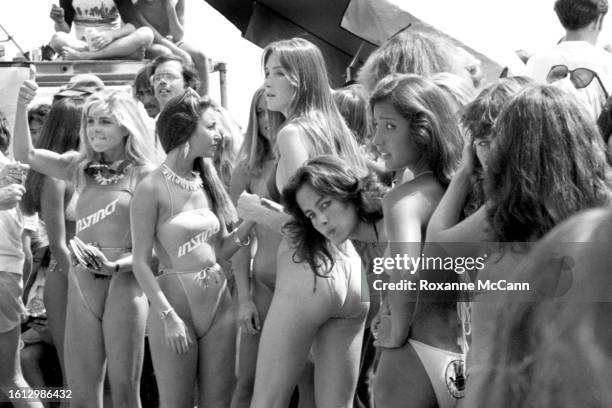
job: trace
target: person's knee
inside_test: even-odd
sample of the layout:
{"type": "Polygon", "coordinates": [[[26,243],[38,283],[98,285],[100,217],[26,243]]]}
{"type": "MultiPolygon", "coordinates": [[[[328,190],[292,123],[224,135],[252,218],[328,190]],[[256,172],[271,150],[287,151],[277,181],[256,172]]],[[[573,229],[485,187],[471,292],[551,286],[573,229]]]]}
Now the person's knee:
{"type": "Polygon", "coordinates": [[[168,56],[173,54],[171,50],[167,47],[164,46],[160,44],[152,44],[146,51],[146,58],[150,59],[154,59],[160,56],[168,56]]]}
{"type": "Polygon", "coordinates": [[[27,346],[22,349],[20,353],[20,358],[23,371],[24,370],[38,368],[40,360],[42,356],[42,351],[38,345],[33,345],[31,346],[27,346]]]}
{"type": "Polygon", "coordinates": [[[50,44],[54,51],[59,52],[61,51],[63,46],[67,45],[67,38],[68,34],[63,32],[55,32],[52,36],[49,44],[50,44]]]}
{"type": "Polygon", "coordinates": [[[149,48],[153,42],[154,36],[152,30],[148,27],[141,27],[137,29],[135,33],[139,46],[143,48],[149,48]]]}

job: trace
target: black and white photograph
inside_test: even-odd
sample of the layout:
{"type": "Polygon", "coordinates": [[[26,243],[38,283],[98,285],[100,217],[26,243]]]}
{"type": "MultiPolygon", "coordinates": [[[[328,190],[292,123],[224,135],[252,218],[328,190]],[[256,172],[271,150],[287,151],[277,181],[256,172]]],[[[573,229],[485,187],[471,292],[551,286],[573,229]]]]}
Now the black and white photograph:
{"type": "Polygon", "coordinates": [[[563,408],[612,406],[608,374],[612,361],[612,31],[609,0],[88,0],[0,1],[0,408],[563,408]]]}

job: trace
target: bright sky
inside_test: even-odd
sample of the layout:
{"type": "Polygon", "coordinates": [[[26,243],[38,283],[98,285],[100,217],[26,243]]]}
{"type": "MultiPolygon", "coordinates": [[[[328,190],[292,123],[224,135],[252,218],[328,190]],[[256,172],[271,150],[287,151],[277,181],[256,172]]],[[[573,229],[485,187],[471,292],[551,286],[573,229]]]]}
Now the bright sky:
{"type": "MultiPolygon", "coordinates": [[[[228,66],[227,84],[228,90],[228,103],[230,111],[238,122],[246,129],[250,102],[252,94],[264,82],[261,66],[261,48],[242,38],[239,31],[221,15],[203,0],[186,0],[186,29],[185,40],[200,45],[206,54],[214,60],[226,62],[228,66]]],[[[49,16],[52,3],[60,4],[57,0],[0,0],[0,22],[10,33],[25,51],[47,43],[53,32],[53,23],[49,16]]],[[[211,96],[219,101],[219,75],[214,73],[211,77],[211,96]]],[[[6,48],[6,60],[10,60],[17,51],[11,43],[3,43],[6,48]]]]}
{"type": "MultiPolygon", "coordinates": [[[[496,56],[506,54],[521,48],[531,51],[535,51],[554,45],[562,35],[563,31],[553,11],[553,0],[390,0],[409,11],[417,17],[435,26],[485,54],[499,60],[496,56]]],[[[186,40],[198,44],[214,60],[228,63],[228,95],[230,111],[242,126],[246,127],[249,103],[253,92],[263,82],[262,71],[260,65],[261,49],[241,37],[237,29],[203,0],[186,0],[186,40]]],[[[0,23],[9,31],[25,50],[47,43],[52,34],[53,24],[48,16],[53,0],[0,0],[0,23]]],[[[612,43],[612,24],[608,15],[600,41],[603,44],[612,43]]],[[[212,77],[211,96],[219,99],[218,74],[212,77]]],[[[5,43],[7,57],[11,57],[16,53],[11,43],[5,43]]]]}

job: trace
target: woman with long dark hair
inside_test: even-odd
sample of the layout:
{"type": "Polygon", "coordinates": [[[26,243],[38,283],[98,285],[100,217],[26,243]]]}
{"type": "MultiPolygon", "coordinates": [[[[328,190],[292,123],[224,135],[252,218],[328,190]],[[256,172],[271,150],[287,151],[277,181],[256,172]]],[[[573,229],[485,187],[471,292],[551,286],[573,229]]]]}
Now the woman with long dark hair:
{"type": "MultiPolygon", "coordinates": [[[[458,164],[463,141],[460,133],[453,103],[444,92],[432,81],[416,75],[396,74],[387,77],[378,83],[371,96],[376,131],[374,141],[387,168],[401,174],[395,186],[384,198],[383,206],[389,245],[387,256],[393,258],[406,256],[417,258],[421,256],[427,225],[458,164]],[[406,177],[407,171],[413,175],[410,179],[406,177]]],[[[372,328],[377,341],[373,344],[383,348],[374,381],[374,400],[379,407],[396,407],[410,401],[411,406],[421,407],[437,404],[442,407],[452,406],[460,396],[460,391],[456,385],[461,374],[463,358],[457,342],[458,326],[455,299],[431,298],[417,290],[408,291],[390,290],[385,292],[385,306],[380,313],[380,320],[372,328]],[[458,363],[448,373],[444,369],[454,361],[458,363]]],[[[423,272],[419,270],[404,269],[397,266],[386,270],[390,277],[390,283],[396,284],[406,281],[418,282],[423,272]]],[[[453,275],[442,279],[454,279],[453,275]]]]}
{"type": "Polygon", "coordinates": [[[277,286],[262,335],[252,407],[285,407],[309,357],[314,363],[315,402],[317,406],[352,407],[359,370],[359,360],[368,305],[367,285],[361,276],[361,261],[349,239],[376,241],[378,237],[384,238],[381,203],[384,190],[375,177],[353,169],[342,160],[329,156],[320,156],[306,162],[291,179],[282,192],[287,211],[294,218],[283,227],[287,238],[279,248],[277,286]]]}
{"type": "MultiPolygon", "coordinates": [[[[472,278],[480,281],[505,279],[510,282],[516,282],[515,267],[529,251],[533,242],[539,239],[557,224],[579,211],[607,203],[610,199],[610,169],[607,164],[603,142],[594,122],[587,111],[575,97],[552,84],[526,88],[508,101],[496,119],[492,131],[495,136],[486,162],[485,179],[485,204],[473,214],[458,224],[455,215],[462,204],[460,186],[468,180],[473,171],[474,158],[464,153],[464,163],[455,176],[455,188],[451,189],[434,215],[436,222],[429,238],[443,247],[453,247],[443,242],[462,243],[460,256],[472,256],[491,250],[486,267],[472,278]]],[[[495,343],[493,325],[499,305],[490,299],[494,294],[484,293],[476,295],[471,307],[471,327],[472,341],[467,360],[466,406],[472,406],[485,390],[482,386],[489,348],[495,343]]]]}
{"type": "Polygon", "coordinates": [[[197,384],[199,406],[230,406],[234,376],[235,342],[235,320],[225,274],[218,263],[219,259],[227,259],[242,246],[246,245],[252,224],[245,222],[230,234],[227,227],[236,221],[235,210],[212,162],[216,150],[222,141],[215,106],[208,97],[200,97],[192,90],[187,90],[184,95],[170,99],[163,109],[157,122],[158,136],[167,156],[163,164],[138,186],[131,209],[131,220],[134,243],[134,273],[151,303],[149,318],[151,352],[160,394],[161,407],[193,407],[195,384],[197,384]],[[159,260],[161,273],[156,279],[151,268],[153,248],[159,260]]]}

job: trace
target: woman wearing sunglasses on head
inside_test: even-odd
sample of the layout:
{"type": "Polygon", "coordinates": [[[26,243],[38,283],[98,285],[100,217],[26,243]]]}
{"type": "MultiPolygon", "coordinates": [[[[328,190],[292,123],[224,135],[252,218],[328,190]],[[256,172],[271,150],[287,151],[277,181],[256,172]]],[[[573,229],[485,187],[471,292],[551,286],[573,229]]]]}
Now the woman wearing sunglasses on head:
{"type": "Polygon", "coordinates": [[[236,221],[235,210],[214,168],[212,159],[221,142],[221,138],[216,107],[208,97],[200,97],[192,90],[187,90],[184,95],[170,99],[160,114],[157,129],[160,141],[167,154],[166,161],[138,186],[131,209],[132,234],[134,241],[134,272],[151,303],[149,321],[151,352],[160,394],[161,408],[193,407],[195,384],[199,393],[197,400],[200,407],[228,407],[231,400],[234,377],[235,342],[236,327],[226,276],[218,263],[221,259],[229,259],[239,248],[248,244],[251,223],[245,222],[229,234],[226,226],[236,221]],[[152,249],[159,259],[161,275],[156,279],[151,269],[152,249]]]}
{"type": "Polygon", "coordinates": [[[140,407],[139,386],[143,353],[145,321],[148,308],[147,301],[132,272],[132,245],[129,223],[129,207],[136,184],[152,170],[149,160],[151,154],[144,145],[146,126],[134,99],[129,94],[119,91],[103,91],[88,98],[83,109],[79,152],[57,153],[49,150],[33,148],[27,125],[27,106],[36,94],[37,84],[30,79],[21,86],[17,107],[14,152],[16,157],[29,163],[33,169],[46,175],[65,180],[73,180],[80,194],[76,206],[76,232],[74,252],[81,261],[69,271],[69,279],[64,354],[68,387],[72,392],[71,404],[78,407],[87,406],[102,407],[102,390],[107,370],[114,407],[140,407]]]}

